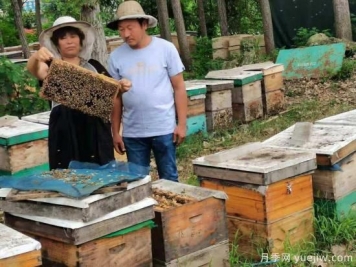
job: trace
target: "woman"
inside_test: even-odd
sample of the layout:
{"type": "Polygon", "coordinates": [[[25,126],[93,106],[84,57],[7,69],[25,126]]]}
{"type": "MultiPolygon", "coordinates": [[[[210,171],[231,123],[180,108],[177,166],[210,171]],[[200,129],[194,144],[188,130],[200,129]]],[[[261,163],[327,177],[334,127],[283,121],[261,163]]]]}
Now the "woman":
{"type": "MultiPolygon", "coordinates": [[[[106,123],[99,118],[87,115],[79,111],[68,108],[58,103],[52,102],[52,108],[49,123],[49,135],[48,139],[49,153],[49,161],[50,169],[67,168],[71,160],[95,163],[102,165],[114,159],[113,143],[110,123],[106,123]]],[[[73,18],[68,16],[57,18],[52,27],[42,32],[39,38],[41,48],[31,56],[28,62],[27,67],[30,72],[41,81],[47,76],[50,62],[54,58],[58,58],[70,63],[83,67],[89,70],[110,76],[104,67],[97,61],[90,58],[95,38],[94,31],[89,23],[77,21],[73,18]]],[[[119,81],[122,91],[128,90],[131,86],[129,81],[119,81]]]]}

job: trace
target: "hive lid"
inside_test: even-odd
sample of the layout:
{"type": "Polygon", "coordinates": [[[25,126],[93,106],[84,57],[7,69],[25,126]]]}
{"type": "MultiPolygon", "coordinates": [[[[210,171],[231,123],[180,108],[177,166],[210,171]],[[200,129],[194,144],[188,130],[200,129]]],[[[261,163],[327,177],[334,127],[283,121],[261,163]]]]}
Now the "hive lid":
{"type": "Polygon", "coordinates": [[[356,109],[353,110],[339,114],[329,117],[316,121],[315,124],[321,124],[336,125],[355,126],[356,126],[356,109]]]}
{"type": "Polygon", "coordinates": [[[189,81],[185,81],[186,91],[187,89],[187,95],[190,96],[195,96],[199,95],[206,94],[207,90],[206,85],[202,83],[196,83],[189,81]]]}
{"type": "Polygon", "coordinates": [[[262,72],[260,71],[246,71],[242,69],[244,68],[239,67],[238,68],[234,68],[230,69],[213,71],[209,72],[205,77],[207,79],[229,80],[233,80],[235,86],[240,86],[254,82],[260,80],[262,80],[263,76],[262,72]]]}
{"type": "Polygon", "coordinates": [[[49,124],[49,120],[51,111],[47,111],[45,112],[39,113],[26,116],[22,117],[21,120],[28,121],[30,122],[43,124],[47,125],[49,124]]]}
{"type": "Polygon", "coordinates": [[[246,65],[242,66],[243,69],[247,71],[262,71],[262,72],[264,76],[273,74],[281,72],[285,71],[284,70],[284,65],[282,64],[276,64],[271,61],[266,62],[261,63],[246,65]]]}
{"type": "Polygon", "coordinates": [[[295,145],[293,142],[292,137],[295,125],[294,125],[283,131],[263,142],[265,144],[269,146],[292,149],[307,151],[317,154],[317,164],[320,165],[329,166],[334,164],[356,151],[356,126],[333,125],[313,124],[310,133],[309,140],[300,146],[295,145]]]}
{"type": "Polygon", "coordinates": [[[27,236],[3,224],[0,224],[0,259],[4,259],[37,250],[41,250],[41,245],[38,241],[27,236]]]}
{"type": "Polygon", "coordinates": [[[201,157],[193,160],[194,170],[195,174],[204,178],[210,178],[255,184],[260,184],[264,185],[276,182],[280,180],[300,175],[312,171],[316,169],[316,157],[315,153],[305,151],[267,146],[259,142],[254,143],[250,143],[237,147],[206,156],[201,157]]]}
{"type": "Polygon", "coordinates": [[[207,91],[208,92],[226,90],[232,90],[230,89],[234,88],[234,84],[232,80],[218,80],[207,79],[203,80],[189,80],[190,84],[202,84],[206,85],[207,91]]]}
{"type": "MultiPolygon", "coordinates": [[[[15,119],[6,123],[0,123],[0,145],[4,146],[8,146],[23,143],[32,141],[40,139],[47,138],[48,136],[48,125],[39,124],[21,120],[15,119]]],[[[4,118],[3,116],[0,120],[4,118]]]]}

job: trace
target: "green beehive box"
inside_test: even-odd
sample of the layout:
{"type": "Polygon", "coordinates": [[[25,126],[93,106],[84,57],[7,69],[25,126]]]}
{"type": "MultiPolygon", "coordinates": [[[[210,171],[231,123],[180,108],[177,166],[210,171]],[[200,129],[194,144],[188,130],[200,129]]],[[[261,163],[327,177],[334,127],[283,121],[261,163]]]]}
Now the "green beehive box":
{"type": "Polygon", "coordinates": [[[263,73],[260,71],[248,71],[244,70],[241,68],[234,68],[230,69],[214,71],[209,72],[205,77],[206,79],[225,80],[233,80],[235,88],[236,87],[237,87],[245,85],[263,79],[263,73]]]}

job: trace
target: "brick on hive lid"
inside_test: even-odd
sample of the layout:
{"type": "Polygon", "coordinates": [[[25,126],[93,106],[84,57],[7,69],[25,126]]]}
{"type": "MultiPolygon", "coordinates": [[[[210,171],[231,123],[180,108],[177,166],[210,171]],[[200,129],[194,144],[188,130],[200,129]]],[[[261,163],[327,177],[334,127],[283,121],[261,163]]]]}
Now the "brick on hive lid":
{"type": "Polygon", "coordinates": [[[111,112],[113,107],[113,101],[117,94],[120,87],[117,81],[102,74],[96,73],[81,67],[66,62],[61,60],[53,60],[53,61],[49,69],[49,73],[43,82],[41,94],[45,99],[54,101],[73,109],[79,110],[86,114],[99,117],[106,121],[109,121],[111,112]]]}

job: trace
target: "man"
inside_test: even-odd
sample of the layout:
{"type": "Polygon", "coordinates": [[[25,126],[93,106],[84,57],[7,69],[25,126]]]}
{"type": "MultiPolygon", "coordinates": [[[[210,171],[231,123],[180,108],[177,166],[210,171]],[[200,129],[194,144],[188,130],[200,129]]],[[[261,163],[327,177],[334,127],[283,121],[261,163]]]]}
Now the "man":
{"type": "Polygon", "coordinates": [[[129,79],[132,83],[131,90],[116,101],[112,119],[112,127],[115,149],[119,154],[127,153],[128,161],[143,166],[149,166],[151,150],[153,151],[160,179],[166,179],[178,182],[178,175],[176,163],[176,146],[182,143],[186,134],[187,96],[183,76],[184,67],[177,50],[173,44],[160,38],[149,36],[145,30],[156,26],[157,21],[154,17],[145,14],[140,4],[135,1],[125,1],[118,7],[116,19],[106,26],[111,29],[118,30],[125,43],[112,52],[109,59],[109,73],[115,78],[119,80],[123,78],[129,79]],[[123,127],[123,137],[119,134],[122,117],[123,127]],[[178,121],[176,124],[176,112],[178,121]]]}

